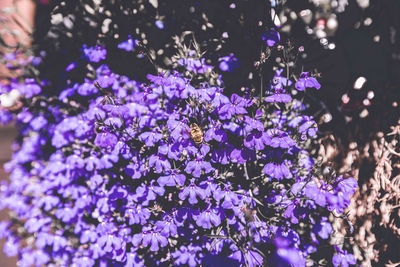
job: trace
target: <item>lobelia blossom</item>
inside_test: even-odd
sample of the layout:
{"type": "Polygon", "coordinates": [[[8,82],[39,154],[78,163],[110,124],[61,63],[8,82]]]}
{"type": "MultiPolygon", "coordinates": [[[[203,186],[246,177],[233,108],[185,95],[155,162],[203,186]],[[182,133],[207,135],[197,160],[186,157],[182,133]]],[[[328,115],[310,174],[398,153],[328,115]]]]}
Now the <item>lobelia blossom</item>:
{"type": "Polygon", "coordinates": [[[234,57],[234,54],[230,54],[229,56],[222,57],[217,60],[220,61],[219,67],[221,71],[228,72],[229,72],[233,71],[239,67],[239,65],[238,61],[236,57],[234,57]]]}
{"type": "Polygon", "coordinates": [[[190,185],[184,188],[183,189],[179,194],[179,199],[184,200],[187,198],[188,198],[189,203],[193,205],[197,203],[198,203],[197,197],[199,197],[201,199],[205,199],[206,195],[205,196],[205,191],[201,188],[195,185],[194,183],[194,179],[192,179],[190,185]]]}
{"type": "Polygon", "coordinates": [[[269,47],[273,47],[276,43],[280,42],[280,35],[278,31],[272,30],[268,30],[270,31],[264,31],[261,35],[261,39],[266,42],[266,43],[269,47]]]}
{"type": "Polygon", "coordinates": [[[349,254],[336,246],[335,245],[336,251],[339,253],[335,255],[334,255],[332,259],[332,262],[335,267],[339,266],[346,267],[350,266],[351,265],[355,265],[356,263],[356,259],[353,254],[349,254]]]}
{"type": "Polygon", "coordinates": [[[152,155],[149,159],[149,167],[154,167],[156,172],[158,173],[162,173],[171,169],[171,165],[169,161],[164,156],[160,155],[161,156],[152,155]]]}
{"type": "Polygon", "coordinates": [[[271,261],[277,266],[283,266],[287,265],[297,267],[305,266],[306,263],[304,258],[302,254],[299,249],[290,246],[290,242],[288,239],[280,237],[274,240],[274,243],[277,249],[276,254],[272,257],[271,261]],[[282,263],[286,263],[287,264],[282,264],[282,263]]]}
{"type": "Polygon", "coordinates": [[[174,186],[178,185],[183,186],[185,183],[186,178],[184,174],[179,174],[179,171],[175,169],[173,169],[166,176],[160,176],[157,181],[161,186],[174,186]]]}
{"type": "Polygon", "coordinates": [[[155,24],[157,28],[162,30],[163,28],[164,30],[164,23],[162,21],[158,20],[157,21],[156,19],[155,24]]]}
{"type": "Polygon", "coordinates": [[[317,233],[322,239],[328,239],[330,234],[334,233],[333,232],[333,229],[330,223],[327,220],[329,219],[326,217],[322,217],[319,223],[320,224],[316,224],[313,229],[313,232],[317,233]]]}
{"type": "Polygon", "coordinates": [[[207,209],[199,214],[199,215],[193,217],[195,220],[197,225],[202,227],[206,229],[209,229],[213,226],[211,225],[218,226],[221,224],[221,216],[219,210],[209,208],[207,209]]]}
{"type": "Polygon", "coordinates": [[[128,208],[125,212],[125,216],[128,216],[129,218],[129,225],[138,224],[145,224],[150,217],[151,215],[150,210],[146,208],[143,208],[139,205],[133,208],[128,208]]]}
{"type": "Polygon", "coordinates": [[[268,163],[264,166],[263,171],[266,174],[275,179],[280,180],[284,178],[287,179],[289,179],[293,177],[287,162],[286,161],[279,164],[272,163],[268,163]]]}
{"type": "Polygon", "coordinates": [[[246,100],[243,98],[235,94],[232,94],[230,101],[230,103],[224,104],[219,110],[220,117],[223,119],[231,119],[233,115],[240,114],[245,114],[248,112],[245,108],[248,104],[246,100]]]}
{"type": "Polygon", "coordinates": [[[196,254],[198,251],[201,251],[201,248],[190,245],[188,247],[184,246],[181,246],[179,250],[177,250],[171,254],[176,260],[176,264],[180,264],[181,265],[186,264],[192,267],[198,266],[199,263],[197,259],[196,254]]]}
{"type": "Polygon", "coordinates": [[[131,36],[128,36],[128,40],[125,41],[118,44],[118,48],[126,51],[129,52],[133,51],[136,46],[138,45],[138,41],[131,38],[131,36]]]}
{"type": "Polygon", "coordinates": [[[316,88],[317,90],[321,88],[321,86],[315,78],[307,76],[310,74],[307,72],[303,72],[298,80],[295,85],[295,88],[300,91],[304,91],[307,88],[316,88]]]}
{"type": "Polygon", "coordinates": [[[187,174],[191,174],[195,177],[199,177],[204,173],[206,174],[212,172],[214,169],[211,164],[210,162],[204,161],[203,157],[199,156],[194,160],[188,162],[186,168],[185,167],[185,171],[187,174]]]}
{"type": "Polygon", "coordinates": [[[104,47],[96,45],[97,46],[91,47],[87,47],[85,44],[82,49],[83,52],[86,58],[91,62],[97,63],[101,61],[106,59],[107,52],[105,48],[104,50],[104,47]]]}
{"type": "Polygon", "coordinates": [[[192,72],[201,74],[209,72],[214,68],[211,66],[206,64],[204,58],[200,59],[192,58],[184,58],[178,60],[178,64],[185,67],[187,70],[192,72]]]}
{"type": "Polygon", "coordinates": [[[150,251],[158,251],[161,247],[165,247],[168,243],[168,241],[166,237],[162,235],[159,231],[153,231],[149,230],[147,231],[146,231],[141,234],[135,234],[132,239],[132,244],[136,247],[140,244],[147,247],[149,244],[150,246],[150,251]]]}
{"type": "MultiPolygon", "coordinates": [[[[262,266],[263,262],[263,257],[257,252],[253,250],[248,250],[244,252],[238,250],[231,255],[229,257],[238,261],[239,262],[243,263],[246,262],[248,266],[254,267],[257,266],[262,266]]],[[[237,246],[232,246],[230,247],[234,248],[237,246]]]]}
{"type": "Polygon", "coordinates": [[[265,99],[266,102],[270,102],[275,103],[273,102],[282,103],[289,103],[292,99],[292,97],[288,94],[272,94],[274,95],[267,96],[265,99]]]}
{"type": "Polygon", "coordinates": [[[162,232],[160,233],[166,237],[172,236],[176,236],[178,233],[177,226],[174,222],[172,217],[167,216],[163,221],[159,221],[155,223],[156,228],[162,232]]]}

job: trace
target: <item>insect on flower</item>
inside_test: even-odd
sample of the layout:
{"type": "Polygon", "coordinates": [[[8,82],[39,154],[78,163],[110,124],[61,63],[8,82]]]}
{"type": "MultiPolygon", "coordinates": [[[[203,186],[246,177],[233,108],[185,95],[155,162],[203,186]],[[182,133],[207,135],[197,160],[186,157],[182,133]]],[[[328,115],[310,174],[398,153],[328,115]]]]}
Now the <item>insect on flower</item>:
{"type": "Polygon", "coordinates": [[[251,222],[255,220],[256,211],[254,210],[249,209],[246,205],[245,205],[241,207],[240,211],[243,212],[244,216],[246,220],[246,221],[251,222]]]}
{"type": "Polygon", "coordinates": [[[201,129],[196,123],[192,123],[190,126],[190,135],[193,140],[196,144],[201,144],[203,141],[203,133],[201,129]]]}

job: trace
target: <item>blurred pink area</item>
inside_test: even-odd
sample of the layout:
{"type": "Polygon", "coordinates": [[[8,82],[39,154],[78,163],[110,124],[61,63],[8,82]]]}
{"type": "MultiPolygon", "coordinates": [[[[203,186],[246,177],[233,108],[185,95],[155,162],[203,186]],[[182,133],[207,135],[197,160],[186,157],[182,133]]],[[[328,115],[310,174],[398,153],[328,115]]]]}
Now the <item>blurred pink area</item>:
{"type": "MultiPolygon", "coordinates": [[[[34,24],[35,4],[34,0],[0,0],[0,17],[9,21],[5,24],[0,25],[1,36],[7,45],[15,46],[18,42],[28,46],[31,42],[30,34],[32,33],[34,24]],[[20,35],[17,37],[3,30],[19,30],[20,35]],[[7,15],[1,12],[7,7],[15,10],[7,15]]],[[[17,134],[17,131],[12,124],[8,126],[0,126],[0,179],[4,180],[8,179],[8,175],[4,172],[3,165],[10,159],[12,151],[11,150],[11,146],[17,134]]],[[[0,243],[0,267],[12,267],[17,266],[17,257],[8,258],[3,251],[5,240],[1,238],[0,243]]],[[[9,76],[9,70],[2,65],[0,65],[0,77],[9,76]]],[[[3,210],[4,211],[0,211],[0,221],[5,220],[8,216],[8,212],[3,210]]],[[[0,47],[1,54],[11,52],[13,52],[2,47],[0,47]]]]}
{"type": "MultiPolygon", "coordinates": [[[[11,125],[9,126],[1,126],[0,129],[0,180],[4,180],[8,179],[8,174],[4,173],[3,165],[10,159],[12,151],[11,150],[11,146],[17,134],[17,130],[11,125]]],[[[10,258],[5,255],[3,251],[5,240],[1,238],[0,243],[0,267],[13,267],[17,266],[17,257],[10,258]]],[[[7,211],[3,210],[4,211],[0,211],[0,221],[5,220],[8,216],[7,211]]]]}

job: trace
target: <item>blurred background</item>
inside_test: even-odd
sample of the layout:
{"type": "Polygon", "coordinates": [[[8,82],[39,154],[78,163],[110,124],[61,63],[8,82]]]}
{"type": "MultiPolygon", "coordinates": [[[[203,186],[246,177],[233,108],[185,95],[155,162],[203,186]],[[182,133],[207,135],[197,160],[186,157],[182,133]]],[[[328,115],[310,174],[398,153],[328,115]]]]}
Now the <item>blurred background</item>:
{"type": "MultiPolygon", "coordinates": [[[[36,11],[36,3],[29,0],[20,0],[16,1],[10,0],[0,0],[0,33],[2,44],[0,47],[1,51],[1,55],[11,52],[20,44],[28,47],[31,43],[36,11]]],[[[3,165],[11,158],[13,142],[17,136],[17,129],[11,124],[4,126],[0,126],[0,179],[7,179],[8,177],[4,170],[3,165]]],[[[17,259],[7,257],[1,248],[0,253],[0,266],[9,267],[17,266],[17,259]]],[[[14,74],[9,71],[3,63],[0,66],[0,83],[4,84],[8,83],[8,78],[16,74],[14,74]]],[[[3,209],[0,213],[0,220],[3,220],[7,218],[7,211],[3,209]]],[[[4,240],[0,240],[0,247],[3,248],[4,244],[4,240]]]]}

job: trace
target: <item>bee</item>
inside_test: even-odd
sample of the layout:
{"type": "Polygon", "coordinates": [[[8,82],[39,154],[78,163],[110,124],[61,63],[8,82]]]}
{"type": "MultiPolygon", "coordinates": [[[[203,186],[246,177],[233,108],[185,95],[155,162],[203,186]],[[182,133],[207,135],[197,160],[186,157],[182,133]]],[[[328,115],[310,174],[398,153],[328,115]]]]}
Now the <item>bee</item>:
{"type": "Polygon", "coordinates": [[[190,135],[193,140],[196,144],[201,144],[203,141],[203,133],[201,129],[196,123],[192,123],[190,126],[190,135]]]}
{"type": "Polygon", "coordinates": [[[244,216],[246,220],[246,221],[251,222],[255,220],[256,211],[254,210],[249,209],[246,205],[245,205],[241,207],[240,211],[243,212],[244,216]]]}

